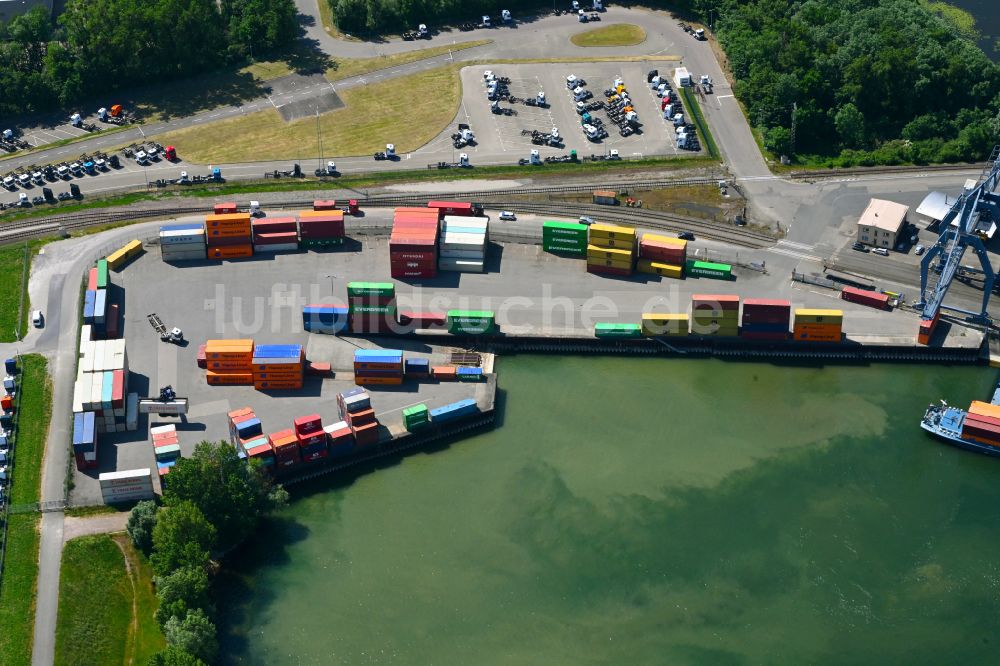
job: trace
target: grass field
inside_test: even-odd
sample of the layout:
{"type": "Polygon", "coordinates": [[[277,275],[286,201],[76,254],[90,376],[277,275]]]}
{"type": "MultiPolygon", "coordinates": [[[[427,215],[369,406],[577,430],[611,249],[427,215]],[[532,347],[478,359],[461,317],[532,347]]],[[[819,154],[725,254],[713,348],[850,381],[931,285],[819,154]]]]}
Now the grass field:
{"type": "Polygon", "coordinates": [[[616,47],[637,45],[646,40],[646,32],[642,27],[632,24],[619,23],[621,24],[613,24],[579,33],[571,37],[571,41],[574,45],[584,47],[616,47]]]}
{"type": "Polygon", "coordinates": [[[163,649],[167,643],[154,616],[158,604],[153,583],[153,573],[149,561],[136,550],[126,534],[117,534],[112,537],[127,559],[129,572],[134,591],[134,615],[126,646],[126,653],[130,663],[140,666],[147,663],[150,656],[163,649]]]}
{"type": "MultiPolygon", "coordinates": [[[[341,95],[346,107],[319,116],[324,153],[341,156],[367,154],[384,148],[385,143],[394,142],[399,153],[415,150],[439,134],[455,118],[461,95],[458,64],[419,72],[408,79],[407,104],[398,104],[398,82],[389,81],[348,89],[341,95]]],[[[269,110],[202,126],[192,127],[163,135],[158,139],[165,145],[173,145],[190,161],[202,163],[219,163],[287,159],[296,155],[313,156],[318,154],[316,121],[313,117],[285,124],[276,110],[269,110]]]]}
{"type": "Polygon", "coordinates": [[[22,390],[16,442],[16,454],[10,500],[12,504],[26,504],[38,502],[40,497],[40,484],[42,463],[51,415],[52,385],[47,370],[47,359],[39,354],[30,354],[22,357],[21,376],[22,390]]]}
{"type": "Polygon", "coordinates": [[[0,592],[0,666],[28,666],[31,662],[38,563],[39,541],[38,527],[39,519],[37,514],[22,514],[8,516],[7,544],[3,584],[0,592]]]}
{"type": "Polygon", "coordinates": [[[30,309],[26,292],[27,285],[22,278],[27,276],[25,269],[30,272],[31,249],[23,244],[0,247],[0,269],[6,277],[0,284],[0,342],[12,342],[19,339],[17,333],[23,336],[26,331],[28,310],[30,309]],[[23,293],[24,295],[24,312],[19,310],[23,293]]]}
{"type": "Polygon", "coordinates": [[[133,592],[133,581],[128,573],[125,556],[113,537],[106,534],[72,539],[64,547],[61,567],[55,661],[56,665],[72,665],[144,663],[149,654],[157,650],[155,637],[149,637],[149,622],[133,622],[133,609],[142,611],[152,622],[152,613],[147,592],[141,588],[138,595],[133,592]],[[140,661],[135,659],[140,653],[147,656],[140,661]]]}
{"type": "Polygon", "coordinates": [[[492,43],[492,40],[477,40],[442,46],[433,47],[389,55],[384,55],[371,58],[348,59],[334,62],[334,65],[327,69],[326,78],[332,82],[383,69],[411,63],[445,54],[492,43]]]}

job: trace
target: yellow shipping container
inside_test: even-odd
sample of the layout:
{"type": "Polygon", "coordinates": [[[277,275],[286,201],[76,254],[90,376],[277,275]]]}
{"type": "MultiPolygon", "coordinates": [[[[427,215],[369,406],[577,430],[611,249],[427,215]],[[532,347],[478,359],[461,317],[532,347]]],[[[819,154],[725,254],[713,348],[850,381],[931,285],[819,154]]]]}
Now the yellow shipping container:
{"type": "Polygon", "coordinates": [[[609,267],[623,269],[632,270],[633,266],[633,262],[630,260],[610,259],[604,259],[593,257],[588,257],[587,262],[588,265],[609,267]]]}
{"type": "Polygon", "coordinates": [[[631,261],[632,257],[632,251],[628,249],[618,248],[599,247],[592,245],[587,245],[587,254],[588,258],[593,258],[619,260],[627,260],[631,261]]]}
{"type": "Polygon", "coordinates": [[[825,309],[794,309],[794,322],[799,323],[829,324],[836,323],[842,323],[843,319],[843,310],[825,309]]]}
{"type": "Polygon", "coordinates": [[[643,335],[647,337],[658,336],[686,336],[689,332],[689,319],[687,314],[662,313],[644,313],[641,317],[641,330],[643,335]]]}
{"type": "Polygon", "coordinates": [[[683,277],[683,266],[678,266],[654,261],[646,259],[640,259],[637,263],[636,270],[641,273],[652,274],[679,279],[683,277]]]}
{"type": "Polygon", "coordinates": [[[589,227],[589,234],[590,238],[596,238],[618,239],[622,240],[631,239],[636,240],[636,229],[616,225],[596,223],[589,227]]]}
{"type": "Polygon", "coordinates": [[[130,260],[142,252],[142,242],[136,239],[131,241],[127,244],[107,257],[108,267],[113,270],[117,270],[124,266],[130,260]]]}

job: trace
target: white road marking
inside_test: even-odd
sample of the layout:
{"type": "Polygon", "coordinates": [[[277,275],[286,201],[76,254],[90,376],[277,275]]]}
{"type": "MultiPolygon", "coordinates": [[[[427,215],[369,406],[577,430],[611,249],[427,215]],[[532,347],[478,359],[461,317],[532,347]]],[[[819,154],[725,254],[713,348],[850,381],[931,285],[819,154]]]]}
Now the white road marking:
{"type": "Polygon", "coordinates": [[[815,261],[820,261],[823,259],[817,256],[785,249],[778,247],[770,248],[766,251],[799,259],[815,261]]]}

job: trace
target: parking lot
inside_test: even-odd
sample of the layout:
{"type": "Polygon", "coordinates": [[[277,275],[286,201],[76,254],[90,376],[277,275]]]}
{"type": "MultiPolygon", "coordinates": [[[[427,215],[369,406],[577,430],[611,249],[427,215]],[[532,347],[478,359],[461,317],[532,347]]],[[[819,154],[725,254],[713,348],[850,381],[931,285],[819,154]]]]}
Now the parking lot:
{"type": "MultiPolygon", "coordinates": [[[[646,73],[653,67],[646,63],[578,63],[503,65],[483,65],[464,68],[461,73],[463,88],[463,101],[456,121],[470,125],[476,136],[477,145],[462,149],[475,162],[475,153],[510,153],[513,161],[528,158],[532,149],[538,149],[542,155],[561,155],[575,149],[581,157],[616,149],[623,158],[653,155],[673,155],[690,151],[679,151],[675,144],[673,127],[662,120],[657,98],[646,83],[646,73]],[[593,142],[584,135],[572,91],[567,88],[566,79],[569,74],[585,80],[587,89],[594,95],[587,102],[604,101],[604,93],[618,77],[622,78],[630,94],[641,125],[638,132],[623,138],[604,110],[590,111],[592,116],[601,120],[608,131],[608,138],[593,142]],[[486,71],[507,79],[509,94],[519,100],[535,99],[539,92],[545,93],[546,108],[501,100],[497,103],[501,109],[511,109],[516,113],[509,115],[492,113],[487,93],[486,71]],[[550,134],[555,126],[564,143],[563,147],[532,144],[531,131],[550,134]]],[[[450,135],[456,131],[454,125],[425,148],[444,148],[451,144],[450,135]]],[[[668,70],[661,61],[655,64],[666,74],[668,70]]]]}

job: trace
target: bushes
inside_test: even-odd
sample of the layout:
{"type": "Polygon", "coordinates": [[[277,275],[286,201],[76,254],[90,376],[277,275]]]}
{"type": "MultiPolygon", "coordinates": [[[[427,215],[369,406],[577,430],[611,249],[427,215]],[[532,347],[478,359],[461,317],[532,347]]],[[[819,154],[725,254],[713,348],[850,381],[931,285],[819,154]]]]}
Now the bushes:
{"type": "Polygon", "coordinates": [[[255,463],[247,464],[238,459],[235,449],[226,442],[217,443],[201,442],[190,458],[180,458],[171,471],[164,495],[165,508],[158,510],[153,502],[139,502],[129,516],[128,533],[138,548],[150,548],[159,605],[155,616],[164,631],[168,647],[150,659],[150,666],[196,666],[214,661],[218,648],[210,590],[209,567],[212,550],[219,546],[227,548],[237,545],[251,534],[265,513],[287,502],[287,493],[279,486],[274,486],[255,463]]]}

